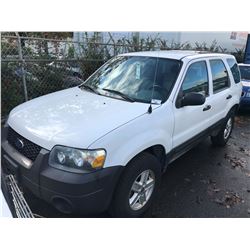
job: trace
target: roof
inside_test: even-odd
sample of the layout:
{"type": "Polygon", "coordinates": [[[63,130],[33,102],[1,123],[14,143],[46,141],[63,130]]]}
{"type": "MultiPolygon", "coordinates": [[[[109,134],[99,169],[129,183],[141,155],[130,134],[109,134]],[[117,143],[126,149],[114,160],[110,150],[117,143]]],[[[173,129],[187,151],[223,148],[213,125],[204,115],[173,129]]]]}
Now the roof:
{"type": "MultiPolygon", "coordinates": [[[[155,57],[166,58],[180,60],[185,57],[190,57],[190,59],[198,58],[200,57],[204,57],[205,54],[207,56],[205,57],[220,56],[224,56],[227,54],[211,53],[205,51],[201,51],[183,50],[161,50],[159,51],[149,51],[135,52],[123,54],[121,55],[132,56],[136,56],[155,57]]],[[[231,55],[226,55],[229,56],[231,55]]]]}
{"type": "Polygon", "coordinates": [[[250,64],[240,63],[237,65],[242,66],[250,66],[250,64]]]}

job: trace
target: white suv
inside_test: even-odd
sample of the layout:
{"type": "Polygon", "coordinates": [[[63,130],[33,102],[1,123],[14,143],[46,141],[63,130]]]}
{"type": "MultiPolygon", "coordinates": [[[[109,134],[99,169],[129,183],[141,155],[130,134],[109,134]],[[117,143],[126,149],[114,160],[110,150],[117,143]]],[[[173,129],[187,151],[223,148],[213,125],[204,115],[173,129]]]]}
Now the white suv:
{"type": "Polygon", "coordinates": [[[186,152],[204,138],[210,135],[213,144],[223,146],[227,143],[233,128],[234,116],[239,104],[242,88],[238,66],[233,55],[200,53],[191,51],[154,51],[123,54],[110,60],[79,86],[40,97],[20,105],[11,111],[2,136],[2,157],[4,172],[10,172],[15,175],[20,185],[26,187],[37,196],[51,204],[63,213],[81,212],[86,214],[99,212],[109,209],[113,216],[126,217],[138,217],[148,209],[159,187],[161,176],[169,163],[186,152]]]}

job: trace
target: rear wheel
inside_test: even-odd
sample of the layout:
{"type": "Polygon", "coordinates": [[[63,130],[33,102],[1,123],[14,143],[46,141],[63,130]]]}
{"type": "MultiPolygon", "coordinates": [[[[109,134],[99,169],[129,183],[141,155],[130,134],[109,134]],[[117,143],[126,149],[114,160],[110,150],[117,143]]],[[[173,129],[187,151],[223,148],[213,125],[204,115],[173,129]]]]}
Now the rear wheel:
{"type": "Polygon", "coordinates": [[[112,216],[117,217],[138,217],[148,210],[152,202],[159,187],[161,176],[161,165],[156,157],[148,153],[142,153],[131,161],[126,168],[125,172],[120,180],[111,205],[110,211],[112,216]]]}
{"type": "Polygon", "coordinates": [[[230,111],[230,113],[228,114],[222,127],[218,134],[215,136],[211,136],[211,140],[213,145],[218,146],[225,146],[230,137],[231,134],[233,129],[234,123],[234,119],[235,113],[234,111],[230,111]]]}

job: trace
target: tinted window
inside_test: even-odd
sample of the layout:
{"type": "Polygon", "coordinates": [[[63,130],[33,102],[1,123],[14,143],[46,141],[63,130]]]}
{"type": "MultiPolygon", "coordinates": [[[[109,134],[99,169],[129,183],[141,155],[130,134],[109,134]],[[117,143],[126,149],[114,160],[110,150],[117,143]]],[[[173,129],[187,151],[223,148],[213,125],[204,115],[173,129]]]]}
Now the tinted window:
{"type": "Polygon", "coordinates": [[[210,62],[212,74],[213,82],[213,89],[214,93],[226,88],[229,87],[229,82],[228,73],[222,60],[211,60],[210,62]]]}
{"type": "Polygon", "coordinates": [[[238,66],[236,61],[234,60],[236,59],[231,58],[229,59],[227,59],[228,64],[231,70],[235,83],[239,83],[240,81],[240,74],[238,66]]]}
{"type": "Polygon", "coordinates": [[[203,94],[204,95],[208,95],[208,78],[206,62],[204,61],[199,61],[201,62],[196,62],[191,65],[188,69],[182,86],[182,90],[184,94],[192,92],[198,92],[203,94]]]}
{"type": "Polygon", "coordinates": [[[250,66],[244,66],[240,65],[239,68],[240,68],[241,76],[242,80],[250,80],[250,66]]]}

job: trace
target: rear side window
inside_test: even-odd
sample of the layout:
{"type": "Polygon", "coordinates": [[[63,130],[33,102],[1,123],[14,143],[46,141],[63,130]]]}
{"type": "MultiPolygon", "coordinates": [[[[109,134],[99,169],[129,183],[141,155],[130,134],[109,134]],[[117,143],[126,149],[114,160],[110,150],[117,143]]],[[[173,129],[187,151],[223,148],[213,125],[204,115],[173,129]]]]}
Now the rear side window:
{"type": "Polygon", "coordinates": [[[227,61],[228,64],[232,73],[235,83],[239,83],[240,81],[240,74],[238,66],[236,61],[234,61],[236,60],[232,58],[228,58],[227,61]]]}
{"type": "Polygon", "coordinates": [[[192,92],[197,92],[207,96],[208,94],[208,76],[206,62],[204,61],[194,62],[188,69],[185,78],[183,82],[182,89],[183,94],[189,93],[192,92]]]}
{"type": "Polygon", "coordinates": [[[220,91],[224,89],[229,87],[229,80],[228,73],[224,64],[222,60],[218,59],[214,60],[210,60],[211,69],[212,73],[213,85],[213,92],[215,93],[220,91]]]}

